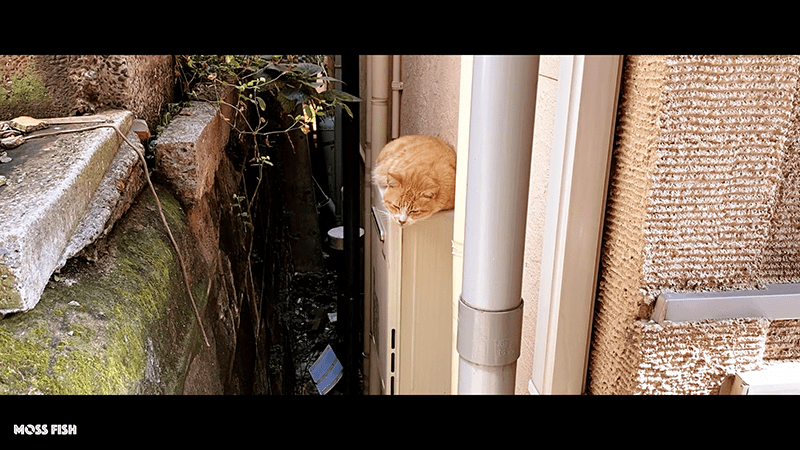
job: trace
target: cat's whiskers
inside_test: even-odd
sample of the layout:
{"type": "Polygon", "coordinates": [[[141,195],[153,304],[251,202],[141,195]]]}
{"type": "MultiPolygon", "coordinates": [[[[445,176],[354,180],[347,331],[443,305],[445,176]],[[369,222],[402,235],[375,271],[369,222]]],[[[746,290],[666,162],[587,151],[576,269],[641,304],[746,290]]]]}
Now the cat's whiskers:
{"type": "Polygon", "coordinates": [[[382,208],[375,208],[375,210],[379,215],[387,220],[395,223],[402,227],[407,226],[415,222],[406,213],[404,221],[402,218],[402,214],[396,214],[382,208]]]}
{"type": "Polygon", "coordinates": [[[379,207],[374,209],[377,211],[379,215],[386,219],[387,220],[394,220],[393,215],[392,213],[382,208],[379,207]]]}

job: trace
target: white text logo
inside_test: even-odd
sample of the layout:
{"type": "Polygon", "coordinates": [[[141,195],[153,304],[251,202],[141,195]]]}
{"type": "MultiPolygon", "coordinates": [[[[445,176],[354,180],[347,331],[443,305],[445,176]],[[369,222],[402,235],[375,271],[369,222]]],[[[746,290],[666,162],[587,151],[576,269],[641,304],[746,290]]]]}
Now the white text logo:
{"type": "Polygon", "coordinates": [[[41,424],[32,424],[18,425],[14,424],[14,435],[73,435],[77,434],[77,426],[69,424],[53,424],[49,425],[41,424]]]}

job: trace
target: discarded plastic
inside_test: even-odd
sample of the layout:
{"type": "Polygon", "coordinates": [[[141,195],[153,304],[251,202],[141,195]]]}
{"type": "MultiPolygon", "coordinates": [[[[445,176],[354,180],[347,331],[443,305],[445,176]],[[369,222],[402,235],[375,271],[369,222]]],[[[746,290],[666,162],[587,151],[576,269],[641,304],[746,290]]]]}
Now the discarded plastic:
{"type": "Polygon", "coordinates": [[[313,380],[316,385],[320,395],[324,395],[328,393],[342,377],[343,367],[334,353],[330,345],[327,345],[324,351],[309,369],[313,380]]]}

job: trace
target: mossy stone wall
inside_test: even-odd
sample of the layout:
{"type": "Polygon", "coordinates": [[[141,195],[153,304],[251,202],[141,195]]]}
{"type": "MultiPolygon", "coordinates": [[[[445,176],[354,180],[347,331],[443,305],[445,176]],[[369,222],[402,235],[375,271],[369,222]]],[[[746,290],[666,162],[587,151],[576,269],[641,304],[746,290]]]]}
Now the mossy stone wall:
{"type": "Polygon", "coordinates": [[[0,120],[6,120],[23,115],[42,118],[92,114],[111,109],[126,109],[132,111],[137,118],[145,120],[152,131],[160,122],[163,106],[174,101],[176,94],[175,61],[173,55],[0,55],[0,120]]]}
{"type": "MultiPolygon", "coordinates": [[[[185,377],[192,359],[205,346],[186,291],[176,255],[158,215],[152,192],[144,190],[108,239],[108,252],[94,264],[74,260],[59,274],[54,276],[36,308],[30,311],[9,316],[0,321],[0,394],[178,394],[183,392],[185,377]]],[[[158,194],[171,229],[183,251],[192,274],[201,274],[192,280],[194,298],[201,310],[206,306],[206,284],[201,258],[196,254],[185,216],[178,203],[165,189],[158,189],[158,194]]]]}

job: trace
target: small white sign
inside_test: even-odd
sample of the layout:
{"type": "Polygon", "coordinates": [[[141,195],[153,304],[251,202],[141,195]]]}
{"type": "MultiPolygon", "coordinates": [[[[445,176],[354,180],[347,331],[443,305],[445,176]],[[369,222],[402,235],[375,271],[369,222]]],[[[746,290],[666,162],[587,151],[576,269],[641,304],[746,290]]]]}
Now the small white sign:
{"type": "Polygon", "coordinates": [[[309,369],[309,371],[321,395],[327,394],[336,384],[342,378],[343,372],[343,367],[334,353],[330,345],[327,345],[324,351],[309,369]]]}

